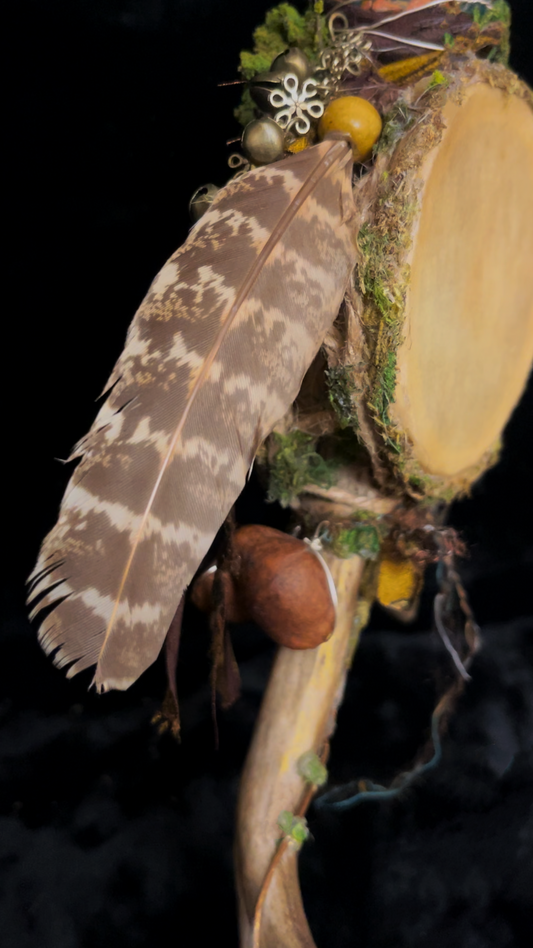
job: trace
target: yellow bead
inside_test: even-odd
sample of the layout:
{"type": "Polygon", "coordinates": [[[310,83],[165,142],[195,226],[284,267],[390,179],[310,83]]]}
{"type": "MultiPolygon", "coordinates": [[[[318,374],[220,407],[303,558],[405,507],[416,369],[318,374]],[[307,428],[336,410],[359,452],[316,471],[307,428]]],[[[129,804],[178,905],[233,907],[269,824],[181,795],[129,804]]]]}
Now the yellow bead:
{"type": "Polygon", "coordinates": [[[376,108],[366,100],[360,97],[352,96],[344,96],[329,102],[320,121],[318,130],[321,140],[330,132],[338,132],[347,133],[351,139],[354,157],[354,161],[365,161],[370,155],[373,147],[379,138],[382,130],[382,120],[376,108]]]}
{"type": "Polygon", "coordinates": [[[291,144],[287,146],[287,151],[293,154],[299,153],[304,150],[310,146],[311,142],[306,136],[304,136],[294,140],[291,144]]]}
{"type": "Polygon", "coordinates": [[[378,579],[377,598],[381,605],[388,607],[409,602],[417,591],[419,577],[410,560],[406,559],[397,560],[385,558],[381,561],[378,579]]]}

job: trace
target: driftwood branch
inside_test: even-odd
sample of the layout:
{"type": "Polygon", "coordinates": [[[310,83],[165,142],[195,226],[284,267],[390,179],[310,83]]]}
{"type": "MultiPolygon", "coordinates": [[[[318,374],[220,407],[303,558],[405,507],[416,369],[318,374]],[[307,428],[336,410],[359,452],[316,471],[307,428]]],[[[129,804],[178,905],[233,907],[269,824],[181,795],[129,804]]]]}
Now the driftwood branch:
{"type": "Polygon", "coordinates": [[[296,850],[286,841],[280,842],[281,832],[277,822],[283,810],[302,816],[315,790],[298,774],[298,759],[309,750],[321,755],[334,728],[337,710],[343,695],[346,674],[357,638],[356,616],[358,593],[364,562],[359,557],[343,560],[325,555],[338,592],[337,624],[331,639],[316,649],[301,651],[280,648],[271,674],[242,778],[238,807],[235,855],[240,928],[242,948],[316,948],[305,915],[299,886],[296,850]]]}

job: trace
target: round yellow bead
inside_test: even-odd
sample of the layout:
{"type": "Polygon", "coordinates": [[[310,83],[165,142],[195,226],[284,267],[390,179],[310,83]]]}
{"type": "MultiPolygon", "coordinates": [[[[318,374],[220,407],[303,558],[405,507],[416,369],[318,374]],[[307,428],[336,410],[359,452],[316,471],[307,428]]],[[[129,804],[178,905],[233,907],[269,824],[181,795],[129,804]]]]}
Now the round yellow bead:
{"type": "Polygon", "coordinates": [[[378,578],[377,598],[381,605],[388,607],[402,603],[409,602],[413,597],[417,589],[418,581],[418,575],[409,559],[390,559],[386,558],[381,561],[378,578]]]}
{"type": "Polygon", "coordinates": [[[369,102],[361,97],[351,96],[344,96],[330,102],[326,108],[319,124],[318,132],[321,139],[325,138],[329,132],[340,132],[348,134],[352,142],[354,160],[360,162],[365,161],[370,155],[373,147],[379,138],[382,130],[382,120],[376,108],[369,102]]]}

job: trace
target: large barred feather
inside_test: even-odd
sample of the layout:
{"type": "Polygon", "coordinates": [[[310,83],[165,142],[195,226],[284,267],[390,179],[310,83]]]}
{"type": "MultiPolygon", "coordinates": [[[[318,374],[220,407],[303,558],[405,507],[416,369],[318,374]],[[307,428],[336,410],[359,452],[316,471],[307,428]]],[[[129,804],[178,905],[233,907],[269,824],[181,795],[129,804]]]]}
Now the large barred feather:
{"type": "Polygon", "coordinates": [[[82,458],[66,490],[57,524],[45,540],[33,575],[30,601],[40,596],[33,614],[52,605],[39,630],[40,643],[58,666],[70,665],[69,677],[96,663],[95,684],[99,690],[125,689],[156,659],[183,591],[191,579],[242,488],[257,449],[297,395],[304,374],[336,316],[355,260],[354,207],[351,186],[352,153],[344,141],[326,141],[286,160],[254,171],[229,183],[155,279],[130,328],[125,346],[106,387],[107,397],[88,435],[76,445],[72,457],[82,458]]]}

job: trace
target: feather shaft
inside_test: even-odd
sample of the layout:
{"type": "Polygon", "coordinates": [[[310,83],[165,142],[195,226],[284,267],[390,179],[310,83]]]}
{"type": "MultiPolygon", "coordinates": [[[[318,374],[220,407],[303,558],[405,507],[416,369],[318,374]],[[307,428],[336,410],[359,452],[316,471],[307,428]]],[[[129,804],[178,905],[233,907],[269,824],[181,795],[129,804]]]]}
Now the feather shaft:
{"type": "Polygon", "coordinates": [[[354,207],[351,186],[351,155],[345,142],[324,142],[289,159],[246,174],[222,189],[211,208],[156,277],[129,330],[125,348],[106,386],[107,397],[88,435],[77,444],[72,456],[81,458],[65,493],[57,524],[44,541],[32,581],[30,601],[42,595],[34,611],[52,606],[39,631],[40,642],[58,666],[69,664],[68,676],[96,663],[95,684],[99,690],[127,688],[156,658],[181,597],[243,485],[258,447],[296,397],[303,376],[337,314],[355,260],[354,207]]]}

